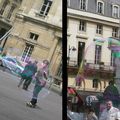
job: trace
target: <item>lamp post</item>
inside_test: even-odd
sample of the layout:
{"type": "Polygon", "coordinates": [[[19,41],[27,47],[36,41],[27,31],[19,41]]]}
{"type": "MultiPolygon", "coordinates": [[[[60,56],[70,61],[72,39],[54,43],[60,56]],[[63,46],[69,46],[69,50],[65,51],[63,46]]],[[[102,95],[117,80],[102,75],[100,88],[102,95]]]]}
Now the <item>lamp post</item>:
{"type": "Polygon", "coordinates": [[[67,61],[68,61],[68,65],[69,65],[70,57],[71,50],[74,51],[76,51],[76,48],[74,46],[70,46],[69,44],[68,54],[67,61]]]}

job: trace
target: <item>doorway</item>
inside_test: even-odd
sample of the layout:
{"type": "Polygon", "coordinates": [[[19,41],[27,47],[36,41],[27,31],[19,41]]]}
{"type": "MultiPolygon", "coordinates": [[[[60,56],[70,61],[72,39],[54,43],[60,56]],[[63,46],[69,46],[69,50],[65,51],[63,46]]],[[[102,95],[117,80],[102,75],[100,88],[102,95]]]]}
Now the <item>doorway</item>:
{"type": "Polygon", "coordinates": [[[85,46],[85,42],[78,42],[78,65],[79,67],[81,63],[83,58],[85,46]]]}

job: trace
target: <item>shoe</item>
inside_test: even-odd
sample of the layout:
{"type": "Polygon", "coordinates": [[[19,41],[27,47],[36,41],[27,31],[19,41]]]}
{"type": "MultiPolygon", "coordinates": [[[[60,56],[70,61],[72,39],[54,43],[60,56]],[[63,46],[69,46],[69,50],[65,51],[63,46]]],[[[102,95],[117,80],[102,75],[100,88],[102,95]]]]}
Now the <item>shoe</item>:
{"type": "Polygon", "coordinates": [[[22,89],[26,90],[27,91],[26,85],[25,87],[24,85],[22,89]]]}
{"type": "Polygon", "coordinates": [[[26,90],[27,92],[27,89],[23,87],[22,89],[26,90]]]}
{"type": "Polygon", "coordinates": [[[34,108],[37,106],[35,105],[34,105],[30,102],[26,103],[27,106],[34,108]]]}

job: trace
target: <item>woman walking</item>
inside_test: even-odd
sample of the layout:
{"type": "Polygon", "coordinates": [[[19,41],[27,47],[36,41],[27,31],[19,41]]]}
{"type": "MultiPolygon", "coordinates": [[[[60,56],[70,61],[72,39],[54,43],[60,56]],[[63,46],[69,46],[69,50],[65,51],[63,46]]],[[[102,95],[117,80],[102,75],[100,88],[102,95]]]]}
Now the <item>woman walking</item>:
{"type": "Polygon", "coordinates": [[[36,77],[36,82],[34,87],[33,94],[31,101],[26,104],[31,107],[35,107],[37,103],[38,95],[39,93],[46,84],[46,80],[48,77],[48,71],[49,61],[47,60],[43,60],[43,61],[40,68],[36,74],[35,79],[36,77]]]}

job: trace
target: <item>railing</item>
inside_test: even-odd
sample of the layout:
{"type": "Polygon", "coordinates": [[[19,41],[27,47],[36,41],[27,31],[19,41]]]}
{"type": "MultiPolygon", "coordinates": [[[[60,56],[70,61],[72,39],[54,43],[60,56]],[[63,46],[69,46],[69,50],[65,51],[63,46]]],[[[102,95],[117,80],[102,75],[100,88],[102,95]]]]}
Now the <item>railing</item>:
{"type": "MultiPolygon", "coordinates": [[[[98,70],[96,69],[101,69],[102,67],[102,70],[109,70],[114,71],[115,70],[115,66],[111,66],[110,63],[111,62],[104,62],[104,64],[95,64],[94,61],[88,60],[86,61],[88,62],[84,62],[84,67],[87,68],[94,69],[98,70]]],[[[75,60],[69,60],[69,64],[67,64],[69,68],[70,67],[79,67],[78,62],[75,60]]]]}
{"type": "MultiPolygon", "coordinates": [[[[111,62],[103,62],[105,63],[101,62],[100,64],[95,64],[94,61],[87,60],[87,62],[84,62],[83,66],[85,75],[86,77],[99,76],[102,78],[107,78],[108,75],[108,78],[112,78],[115,72],[115,66],[111,66],[110,63],[111,62]]],[[[68,66],[67,65],[68,74],[72,74],[76,75],[78,73],[79,67],[77,63],[77,61],[71,60],[70,59],[68,66]]]]}
{"type": "Polygon", "coordinates": [[[85,69],[92,69],[96,70],[109,71],[115,71],[115,67],[113,66],[107,65],[103,65],[91,63],[86,63],[84,66],[85,69]]]}

